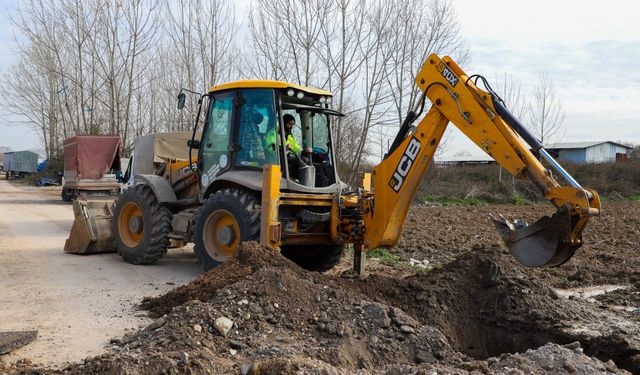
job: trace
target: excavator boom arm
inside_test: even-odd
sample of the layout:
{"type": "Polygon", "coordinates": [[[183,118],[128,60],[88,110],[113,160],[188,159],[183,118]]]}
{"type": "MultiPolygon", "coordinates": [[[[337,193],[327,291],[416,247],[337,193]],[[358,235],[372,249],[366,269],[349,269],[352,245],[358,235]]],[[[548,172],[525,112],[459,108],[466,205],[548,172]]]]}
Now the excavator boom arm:
{"type": "MultiPolygon", "coordinates": [[[[581,244],[581,233],[589,218],[599,214],[600,204],[596,191],[582,188],[547,152],[542,146],[506,108],[494,92],[481,90],[465,72],[448,57],[441,58],[432,53],[424,64],[416,79],[417,84],[433,105],[417,126],[413,127],[406,121],[389,154],[373,171],[372,181],[373,192],[368,198],[363,209],[365,226],[364,246],[368,248],[391,247],[397,243],[403,224],[416,191],[435,154],[436,149],[449,122],[453,124],[464,134],[504,168],[517,178],[531,178],[557,210],[555,216],[543,218],[529,226],[520,221],[510,222],[504,219],[494,219],[498,230],[507,245],[519,261],[527,266],[559,265],[569,259],[581,244]],[[546,168],[531,150],[540,154],[571,186],[563,187],[553,178],[550,169],[546,168]]],[[[409,119],[416,117],[414,113],[410,113],[409,119]]]]}

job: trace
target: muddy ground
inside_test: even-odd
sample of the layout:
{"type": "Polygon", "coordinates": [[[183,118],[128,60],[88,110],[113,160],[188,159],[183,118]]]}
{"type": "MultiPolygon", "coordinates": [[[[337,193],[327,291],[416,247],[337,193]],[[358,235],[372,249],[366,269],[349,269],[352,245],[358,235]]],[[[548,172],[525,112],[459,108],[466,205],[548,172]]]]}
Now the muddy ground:
{"type": "Polygon", "coordinates": [[[112,339],[104,354],[64,366],[44,367],[27,360],[0,364],[0,373],[107,373],[146,374],[166,373],[321,374],[399,374],[472,373],[549,374],[640,373],[638,246],[636,240],[640,226],[640,203],[606,203],[603,215],[588,226],[584,236],[585,244],[571,261],[560,268],[537,270],[521,268],[506,252],[487,217],[499,213],[532,221],[550,209],[536,206],[440,207],[413,207],[399,245],[390,252],[400,259],[370,260],[368,277],[355,276],[349,269],[348,255],[336,269],[324,274],[306,272],[288,260],[253,243],[245,244],[234,259],[188,284],[159,297],[145,299],[139,307],[155,320],[144,328],[112,339]]]}
{"type": "MultiPolygon", "coordinates": [[[[611,299],[611,303],[625,303],[629,306],[640,307],[640,202],[604,202],[602,214],[590,222],[583,233],[584,244],[569,262],[560,267],[531,269],[526,273],[543,279],[553,287],[562,288],[574,288],[616,284],[629,288],[615,292],[618,297],[611,299]]],[[[436,266],[448,263],[477,246],[485,247],[502,243],[489,217],[501,214],[510,219],[523,219],[531,223],[541,216],[553,214],[553,207],[546,205],[528,205],[524,206],[494,205],[482,206],[414,207],[409,214],[399,243],[392,253],[407,261],[411,258],[429,261],[436,266]]]]}

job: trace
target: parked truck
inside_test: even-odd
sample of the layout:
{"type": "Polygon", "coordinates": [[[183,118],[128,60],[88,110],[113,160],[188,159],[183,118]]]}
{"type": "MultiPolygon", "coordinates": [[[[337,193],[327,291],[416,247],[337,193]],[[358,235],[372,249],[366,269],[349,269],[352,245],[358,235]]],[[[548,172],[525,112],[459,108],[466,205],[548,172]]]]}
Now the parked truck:
{"type": "MultiPolygon", "coordinates": [[[[145,135],[137,138],[134,144],[134,152],[128,163],[125,174],[119,179],[124,185],[123,196],[133,187],[126,187],[135,184],[138,180],[133,177],[140,174],[149,179],[165,179],[171,186],[172,193],[181,198],[197,196],[197,176],[189,166],[189,148],[186,142],[195,136],[190,132],[176,132],[174,133],[157,133],[145,135]]],[[[119,198],[115,195],[83,192],[73,201],[74,214],[75,218],[70,235],[65,244],[64,252],[83,254],[111,252],[117,250],[111,234],[114,203],[119,198]]],[[[171,240],[172,246],[180,247],[183,238],[174,236],[171,240]]],[[[195,164],[197,160],[194,154],[192,160],[195,164]]],[[[201,136],[200,132],[196,134],[197,138],[201,136]]],[[[136,209],[131,204],[129,208],[136,209]]]]}
{"type": "Polygon", "coordinates": [[[83,192],[95,194],[117,195],[120,191],[120,185],[117,180],[116,173],[121,170],[120,159],[120,137],[112,135],[79,135],[67,139],[64,143],[64,175],[61,196],[64,201],[70,201],[83,192]]]}
{"type": "Polygon", "coordinates": [[[4,153],[4,159],[3,168],[5,172],[5,178],[8,179],[11,177],[18,177],[22,178],[37,172],[36,171],[38,160],[38,156],[36,153],[29,151],[16,151],[14,152],[8,152],[4,153]]]}

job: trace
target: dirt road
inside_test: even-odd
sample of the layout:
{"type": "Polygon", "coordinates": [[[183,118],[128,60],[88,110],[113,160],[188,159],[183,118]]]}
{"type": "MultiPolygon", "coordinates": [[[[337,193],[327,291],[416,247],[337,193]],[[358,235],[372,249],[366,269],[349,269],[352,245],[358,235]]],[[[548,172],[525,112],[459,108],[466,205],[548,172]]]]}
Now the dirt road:
{"type": "Polygon", "coordinates": [[[178,285],[189,283],[201,272],[190,249],[170,250],[166,257],[153,266],[134,266],[123,262],[117,254],[108,254],[84,256],[65,254],[63,248],[73,221],[72,205],[61,201],[58,188],[39,188],[16,184],[0,179],[0,284],[1,288],[0,317],[0,331],[19,330],[39,330],[38,338],[28,345],[0,358],[5,361],[14,361],[21,358],[30,358],[33,362],[48,365],[59,365],[68,361],[77,361],[103,352],[111,337],[123,335],[127,331],[150,323],[145,314],[136,310],[136,306],[143,297],[162,294],[178,285]]]}

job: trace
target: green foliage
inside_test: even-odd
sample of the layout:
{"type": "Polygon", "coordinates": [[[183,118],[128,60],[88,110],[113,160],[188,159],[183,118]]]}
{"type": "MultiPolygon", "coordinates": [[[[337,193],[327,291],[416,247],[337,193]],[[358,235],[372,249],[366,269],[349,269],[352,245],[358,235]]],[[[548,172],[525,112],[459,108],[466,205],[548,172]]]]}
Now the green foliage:
{"type": "Polygon", "coordinates": [[[383,263],[391,265],[397,265],[400,261],[400,257],[390,254],[386,249],[382,248],[378,248],[368,251],[367,256],[371,258],[377,258],[383,263]]]}
{"type": "Polygon", "coordinates": [[[640,201],[640,195],[633,195],[628,198],[632,201],[640,201]]]}
{"type": "Polygon", "coordinates": [[[467,205],[479,206],[483,205],[487,205],[491,202],[481,199],[477,198],[467,198],[445,197],[436,197],[428,195],[419,195],[419,199],[423,202],[429,202],[436,203],[447,206],[451,206],[456,205],[456,206],[467,205]]]}
{"type": "Polygon", "coordinates": [[[517,195],[512,195],[509,200],[511,204],[520,205],[529,205],[534,204],[521,196],[517,195]]]}

